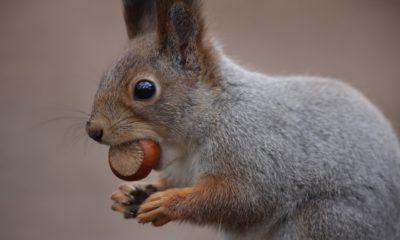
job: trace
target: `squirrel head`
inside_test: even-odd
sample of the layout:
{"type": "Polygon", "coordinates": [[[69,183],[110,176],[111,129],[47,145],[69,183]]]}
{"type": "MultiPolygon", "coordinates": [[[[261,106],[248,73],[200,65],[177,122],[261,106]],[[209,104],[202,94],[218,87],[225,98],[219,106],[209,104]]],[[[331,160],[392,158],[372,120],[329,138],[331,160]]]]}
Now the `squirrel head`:
{"type": "Polygon", "coordinates": [[[92,113],[87,125],[87,131],[90,137],[101,143],[109,145],[117,145],[125,142],[143,139],[150,139],[158,142],[168,136],[172,138],[182,134],[182,127],[187,116],[191,115],[192,108],[196,101],[193,93],[203,86],[212,85],[215,80],[215,58],[212,46],[205,37],[205,28],[204,21],[201,15],[201,2],[194,0],[123,0],[124,15],[129,41],[125,51],[103,76],[98,90],[95,96],[92,113]]]}

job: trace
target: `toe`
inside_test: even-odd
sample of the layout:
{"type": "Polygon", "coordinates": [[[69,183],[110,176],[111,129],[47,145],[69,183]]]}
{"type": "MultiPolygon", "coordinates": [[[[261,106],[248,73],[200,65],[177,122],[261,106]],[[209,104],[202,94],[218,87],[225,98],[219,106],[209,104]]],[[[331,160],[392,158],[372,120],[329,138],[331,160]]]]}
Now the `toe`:
{"type": "Polygon", "coordinates": [[[147,202],[160,201],[164,196],[163,192],[157,192],[151,195],[146,199],[145,203],[147,202]]]}
{"type": "Polygon", "coordinates": [[[135,189],[132,185],[128,184],[122,184],[117,188],[121,191],[124,192],[128,192],[128,193],[135,190],[135,189]]]}
{"type": "Polygon", "coordinates": [[[118,191],[114,192],[111,196],[111,200],[118,202],[122,202],[128,200],[128,198],[124,193],[120,191],[118,191]]]}
{"type": "Polygon", "coordinates": [[[114,211],[119,212],[123,212],[125,211],[125,207],[120,204],[115,202],[115,203],[112,204],[111,209],[114,211]]]}
{"type": "Polygon", "coordinates": [[[148,212],[158,208],[162,205],[162,201],[154,201],[152,202],[147,202],[141,205],[138,212],[139,214],[148,212]]]}
{"type": "Polygon", "coordinates": [[[151,222],[158,218],[159,217],[163,217],[164,215],[164,209],[162,208],[158,208],[149,212],[141,213],[137,216],[139,223],[146,223],[151,222]]]}
{"type": "Polygon", "coordinates": [[[162,217],[160,217],[156,219],[153,221],[152,222],[153,226],[158,227],[162,226],[166,224],[172,220],[169,217],[165,216],[162,217]]]}

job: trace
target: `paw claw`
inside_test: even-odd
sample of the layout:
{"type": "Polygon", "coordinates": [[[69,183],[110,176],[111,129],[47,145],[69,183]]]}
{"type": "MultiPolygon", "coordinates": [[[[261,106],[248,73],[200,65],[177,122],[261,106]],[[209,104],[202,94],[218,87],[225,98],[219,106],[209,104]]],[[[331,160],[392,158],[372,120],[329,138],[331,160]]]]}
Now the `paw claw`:
{"type": "Polygon", "coordinates": [[[125,206],[129,206],[134,204],[134,201],[130,200],[125,200],[120,203],[125,206]]]}
{"type": "Polygon", "coordinates": [[[124,195],[129,198],[130,197],[132,197],[134,195],[133,192],[134,191],[130,192],[123,192],[124,195]]]}
{"type": "Polygon", "coordinates": [[[124,217],[127,218],[135,218],[137,216],[138,208],[137,206],[133,206],[129,208],[126,208],[124,212],[124,217]]]}

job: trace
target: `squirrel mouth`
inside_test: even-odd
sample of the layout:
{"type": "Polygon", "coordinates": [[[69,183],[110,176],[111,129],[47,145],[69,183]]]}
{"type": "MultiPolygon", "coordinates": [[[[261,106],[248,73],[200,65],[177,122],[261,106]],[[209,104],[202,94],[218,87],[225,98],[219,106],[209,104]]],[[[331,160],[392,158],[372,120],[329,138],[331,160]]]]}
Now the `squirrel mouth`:
{"type": "Polygon", "coordinates": [[[135,181],[140,180],[148,176],[152,169],[156,168],[159,162],[161,151],[159,144],[152,140],[137,140],[110,147],[108,156],[109,160],[109,164],[112,171],[117,177],[123,180],[128,181],[135,181]]]}

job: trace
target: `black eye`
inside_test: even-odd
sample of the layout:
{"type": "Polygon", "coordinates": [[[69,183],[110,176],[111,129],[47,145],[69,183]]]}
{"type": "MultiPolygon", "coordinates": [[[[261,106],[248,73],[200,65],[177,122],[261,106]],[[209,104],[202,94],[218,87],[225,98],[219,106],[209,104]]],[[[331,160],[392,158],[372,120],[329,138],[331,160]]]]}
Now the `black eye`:
{"type": "Polygon", "coordinates": [[[134,89],[134,99],[139,100],[146,100],[152,97],[156,92],[156,88],[154,83],[149,80],[144,79],[137,82],[134,89]]]}

